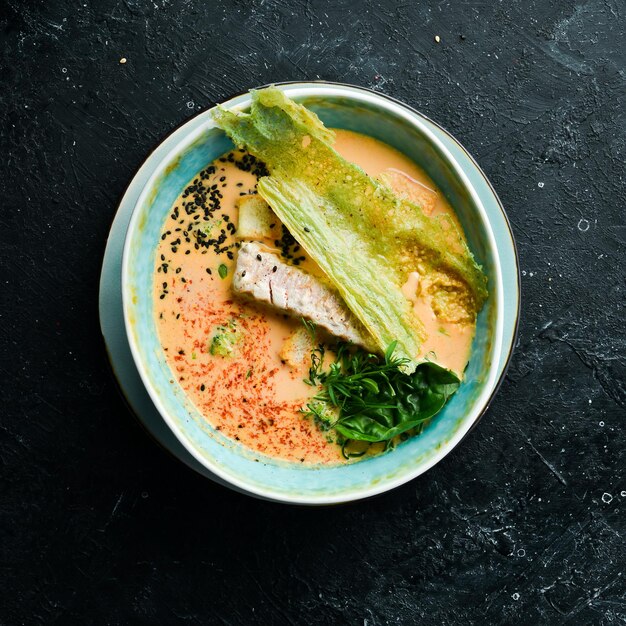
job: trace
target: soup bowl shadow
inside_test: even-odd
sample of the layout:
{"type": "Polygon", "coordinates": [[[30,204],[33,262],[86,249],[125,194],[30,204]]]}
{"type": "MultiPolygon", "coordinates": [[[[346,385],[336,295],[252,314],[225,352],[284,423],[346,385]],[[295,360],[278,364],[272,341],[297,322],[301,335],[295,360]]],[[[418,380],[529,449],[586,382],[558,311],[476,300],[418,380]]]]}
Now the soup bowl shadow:
{"type": "MultiPolygon", "coordinates": [[[[454,208],[465,231],[470,248],[487,275],[490,295],[477,320],[476,334],[464,380],[459,390],[419,436],[408,439],[390,452],[346,465],[316,466],[292,463],[258,454],[218,432],[190,401],[174,378],[160,344],[153,309],[153,270],[162,226],[180,192],[196,173],[233,146],[229,139],[210,122],[186,135],[165,157],[146,184],[136,204],[126,236],[122,266],[122,291],[125,326],[134,361],[144,385],[163,420],[186,449],[219,482],[244,493],[271,500],[302,504],[329,504],[359,500],[390,490],[422,474],[438,462],[458,444],[486,410],[499,382],[498,366],[503,352],[503,289],[500,262],[494,233],[481,200],[466,175],[450,153],[415,112],[399,103],[365,89],[333,84],[308,83],[280,85],[288,95],[317,113],[327,126],[360,132],[385,142],[409,157],[427,172],[454,208]]],[[[250,94],[243,94],[223,103],[244,111],[250,104],[250,94]]]]}

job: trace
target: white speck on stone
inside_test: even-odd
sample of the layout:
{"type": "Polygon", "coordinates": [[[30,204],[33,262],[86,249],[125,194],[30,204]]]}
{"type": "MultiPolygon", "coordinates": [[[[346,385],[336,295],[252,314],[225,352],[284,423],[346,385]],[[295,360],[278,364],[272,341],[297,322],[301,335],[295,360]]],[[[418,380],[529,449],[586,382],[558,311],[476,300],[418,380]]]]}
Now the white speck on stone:
{"type": "Polygon", "coordinates": [[[514,601],[518,601],[520,597],[520,594],[517,592],[516,592],[511,595],[513,596],[511,596],[514,601]]]}
{"type": "Polygon", "coordinates": [[[122,64],[126,64],[127,60],[125,57],[121,57],[123,58],[120,58],[119,63],[122,64]]]}
{"type": "Polygon", "coordinates": [[[533,277],[534,275],[534,273],[533,272],[529,272],[529,277],[533,277]]]}
{"type": "Polygon", "coordinates": [[[64,72],[64,74],[68,72],[66,71],[68,71],[66,67],[62,67],[61,70],[63,74],[64,72]]]}
{"type": "Polygon", "coordinates": [[[592,399],[588,399],[588,403],[591,404],[592,404],[592,399]]]}
{"type": "Polygon", "coordinates": [[[602,494],[602,501],[606,504],[608,504],[612,502],[613,498],[614,497],[610,494],[606,492],[602,494]]]}
{"type": "Polygon", "coordinates": [[[620,493],[621,497],[626,497],[626,490],[622,490],[620,493]]]}
{"type": "Polygon", "coordinates": [[[538,187],[540,188],[544,188],[544,182],[538,182],[538,187]]]}
{"type": "Polygon", "coordinates": [[[577,226],[579,231],[584,232],[588,231],[590,226],[589,221],[583,218],[582,217],[579,221],[577,226]]]}
{"type": "Polygon", "coordinates": [[[194,108],[195,104],[193,101],[188,101],[187,103],[187,107],[190,109],[194,108]]]}
{"type": "Polygon", "coordinates": [[[439,35],[435,35],[434,38],[434,39],[436,43],[440,43],[441,41],[441,39],[439,35]]]}
{"type": "Polygon", "coordinates": [[[519,550],[518,548],[517,555],[519,557],[524,557],[526,553],[525,550],[526,549],[521,548],[519,550]]]}

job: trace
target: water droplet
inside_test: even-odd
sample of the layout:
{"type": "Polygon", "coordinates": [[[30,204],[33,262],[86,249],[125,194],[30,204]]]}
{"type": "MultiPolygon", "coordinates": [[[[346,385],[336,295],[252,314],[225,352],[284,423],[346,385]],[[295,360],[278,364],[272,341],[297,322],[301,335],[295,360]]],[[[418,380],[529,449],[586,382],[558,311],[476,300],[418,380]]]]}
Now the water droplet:
{"type": "Polygon", "coordinates": [[[606,504],[608,504],[612,502],[613,496],[610,494],[605,492],[602,496],[602,501],[606,504]]]}
{"type": "Polygon", "coordinates": [[[512,596],[513,600],[518,601],[520,597],[520,594],[517,592],[516,592],[512,594],[512,596]]]}
{"type": "Polygon", "coordinates": [[[194,108],[195,104],[193,101],[188,101],[187,103],[187,107],[190,109],[194,108]]]}
{"type": "Polygon", "coordinates": [[[581,218],[578,223],[578,230],[582,232],[586,232],[588,230],[590,226],[589,221],[583,218],[581,218]]]}
{"type": "Polygon", "coordinates": [[[544,182],[538,182],[538,187],[540,188],[544,188],[544,182]]]}

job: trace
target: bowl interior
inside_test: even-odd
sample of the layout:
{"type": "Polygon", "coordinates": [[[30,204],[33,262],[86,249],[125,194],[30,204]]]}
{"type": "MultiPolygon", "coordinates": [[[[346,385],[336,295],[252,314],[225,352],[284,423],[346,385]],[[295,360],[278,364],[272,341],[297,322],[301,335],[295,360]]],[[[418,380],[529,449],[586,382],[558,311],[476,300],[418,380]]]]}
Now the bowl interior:
{"type": "Polygon", "coordinates": [[[498,362],[501,292],[497,254],[489,228],[475,199],[426,129],[407,117],[407,111],[398,105],[381,105],[371,98],[361,100],[341,94],[314,95],[295,98],[315,111],[327,126],[357,131],[382,140],[402,152],[427,171],[454,207],[465,230],[471,249],[488,276],[490,296],[477,321],[477,330],[465,379],[459,390],[419,437],[409,439],[390,453],[345,466],[313,467],[290,463],[257,454],[217,432],[191,403],[173,378],[159,342],[152,306],[152,293],[154,258],[162,226],[172,204],[188,181],[201,169],[232,147],[230,140],[219,130],[208,126],[184,143],[178,151],[170,156],[148,184],[138,203],[128,233],[124,263],[123,290],[127,330],[139,371],[155,403],[166,421],[194,456],[220,477],[240,488],[269,498],[294,502],[329,502],[356,499],[388,488],[420,473],[436,462],[469,429],[484,407],[494,382],[494,370],[498,362]]]}

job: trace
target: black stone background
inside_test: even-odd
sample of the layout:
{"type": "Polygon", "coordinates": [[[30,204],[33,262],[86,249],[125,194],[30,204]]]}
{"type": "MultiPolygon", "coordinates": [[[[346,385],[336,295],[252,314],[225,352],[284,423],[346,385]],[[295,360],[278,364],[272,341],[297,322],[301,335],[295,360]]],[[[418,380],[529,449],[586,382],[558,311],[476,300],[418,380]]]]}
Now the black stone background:
{"type": "Polygon", "coordinates": [[[2,414],[0,418],[0,624],[466,624],[622,624],[626,622],[624,432],[626,401],[625,273],[626,7],[622,0],[377,2],[120,0],[3,0],[0,6],[0,221],[2,414]],[[498,191],[511,219],[521,258],[523,306],[518,346],[508,375],[489,411],[465,442],[426,475],[372,501],[331,508],[309,509],[265,503],[234,493],[197,476],[154,444],[125,406],[109,370],[97,318],[97,285],[106,236],[122,192],[148,152],[168,131],[199,110],[247,88],[275,81],[318,78],[367,86],[408,103],[448,128],[474,154],[498,191]]]}

